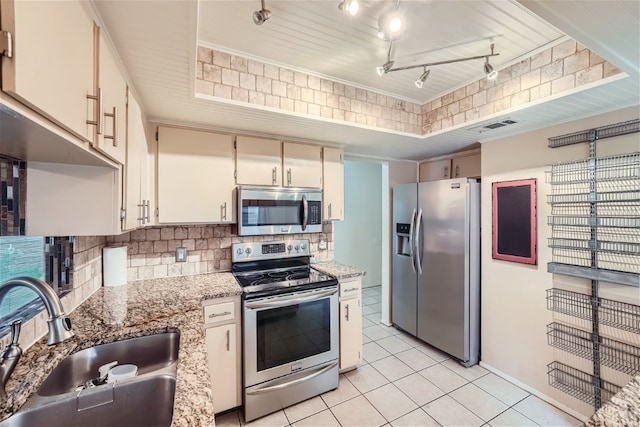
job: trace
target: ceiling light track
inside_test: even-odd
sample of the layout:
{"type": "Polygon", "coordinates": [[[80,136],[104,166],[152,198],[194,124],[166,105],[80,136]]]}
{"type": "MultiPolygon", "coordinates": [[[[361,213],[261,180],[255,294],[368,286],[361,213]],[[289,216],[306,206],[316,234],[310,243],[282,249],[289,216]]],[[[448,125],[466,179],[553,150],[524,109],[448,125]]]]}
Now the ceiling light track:
{"type": "Polygon", "coordinates": [[[426,68],[435,66],[468,61],[481,59],[485,59],[483,66],[484,73],[486,74],[487,79],[492,80],[497,77],[498,73],[489,62],[490,57],[498,56],[500,53],[494,53],[494,44],[490,45],[491,52],[488,54],[447,60],[399,67],[393,67],[394,63],[391,59],[391,42],[390,45],[386,63],[382,66],[376,67],[376,72],[381,76],[388,73],[419,68],[423,68],[423,73],[415,83],[418,88],[422,88],[430,72],[431,71],[426,68]]]}

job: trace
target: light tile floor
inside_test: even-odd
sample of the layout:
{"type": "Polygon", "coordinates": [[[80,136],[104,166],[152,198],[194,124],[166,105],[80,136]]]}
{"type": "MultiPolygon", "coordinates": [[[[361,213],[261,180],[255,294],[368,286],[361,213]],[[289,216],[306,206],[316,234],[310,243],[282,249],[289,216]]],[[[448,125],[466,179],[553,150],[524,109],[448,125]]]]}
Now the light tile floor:
{"type": "Polygon", "coordinates": [[[380,287],[363,288],[363,360],[357,369],[341,375],[338,389],[324,394],[249,423],[244,423],[241,411],[233,411],[216,417],[216,426],[405,426],[580,426],[580,421],[479,366],[465,368],[447,355],[396,329],[379,324],[381,308],[380,287]]]}

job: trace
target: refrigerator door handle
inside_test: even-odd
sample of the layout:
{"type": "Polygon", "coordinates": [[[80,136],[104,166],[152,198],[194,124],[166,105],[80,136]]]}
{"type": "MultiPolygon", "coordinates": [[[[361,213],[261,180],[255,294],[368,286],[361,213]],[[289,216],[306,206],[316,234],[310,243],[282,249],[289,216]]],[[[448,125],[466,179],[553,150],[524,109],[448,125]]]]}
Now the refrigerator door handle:
{"type": "Polygon", "coordinates": [[[416,267],[414,247],[415,247],[414,241],[415,235],[415,228],[416,210],[414,207],[412,214],[410,225],[409,236],[410,256],[412,268],[414,273],[417,273],[416,267]]]}
{"type": "Polygon", "coordinates": [[[416,268],[419,275],[422,275],[422,266],[421,268],[422,260],[422,243],[420,238],[421,234],[422,212],[420,208],[416,217],[415,222],[414,233],[415,231],[414,240],[414,247],[413,251],[416,262],[416,268]]]}

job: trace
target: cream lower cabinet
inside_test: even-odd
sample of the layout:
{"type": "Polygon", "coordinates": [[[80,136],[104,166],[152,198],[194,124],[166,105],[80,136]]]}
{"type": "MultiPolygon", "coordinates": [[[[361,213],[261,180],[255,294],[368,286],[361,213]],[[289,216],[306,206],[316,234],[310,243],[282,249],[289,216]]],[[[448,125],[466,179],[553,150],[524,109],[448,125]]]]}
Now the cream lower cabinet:
{"type": "Polygon", "coordinates": [[[212,388],[214,412],[217,413],[242,405],[241,357],[240,306],[240,296],[210,300],[204,303],[205,337],[209,372],[212,388]]]}
{"type": "Polygon", "coordinates": [[[340,319],[339,323],[340,333],[340,359],[339,366],[340,372],[351,370],[356,368],[362,357],[362,316],[361,277],[339,280],[340,291],[339,311],[340,319]]]}
{"type": "Polygon", "coordinates": [[[283,142],[283,147],[283,186],[288,187],[322,188],[322,146],[317,146],[287,142],[283,142]]]}
{"type": "Polygon", "coordinates": [[[232,136],[209,132],[167,127],[158,127],[157,185],[158,223],[234,223],[233,191],[235,187],[234,178],[233,143],[232,136]]]}
{"type": "Polygon", "coordinates": [[[282,145],[281,141],[261,138],[242,136],[237,136],[235,144],[236,152],[236,183],[239,185],[254,185],[281,186],[282,182],[282,145]]]}
{"type": "Polygon", "coordinates": [[[75,0],[63,1],[35,1],[3,0],[0,4],[1,30],[11,34],[13,41],[12,57],[2,57],[2,90],[8,93],[74,134],[86,141],[92,141],[95,130],[94,126],[88,124],[96,102],[86,97],[94,94],[94,57],[93,22],[85,8],[84,2],[75,0]]]}
{"type": "Polygon", "coordinates": [[[323,220],[344,220],[344,171],[343,150],[340,148],[323,147],[323,220]]]}

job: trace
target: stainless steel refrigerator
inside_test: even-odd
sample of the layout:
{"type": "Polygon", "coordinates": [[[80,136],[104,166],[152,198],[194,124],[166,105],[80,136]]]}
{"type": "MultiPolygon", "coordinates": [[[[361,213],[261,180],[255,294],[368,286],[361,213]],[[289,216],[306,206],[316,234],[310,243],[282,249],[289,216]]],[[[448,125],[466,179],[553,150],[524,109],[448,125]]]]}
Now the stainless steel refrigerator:
{"type": "Polygon", "coordinates": [[[392,287],[392,321],[395,326],[460,360],[467,367],[479,362],[479,327],[480,299],[479,280],[480,258],[480,186],[477,180],[464,178],[447,180],[397,185],[393,187],[393,232],[392,287]]]}

